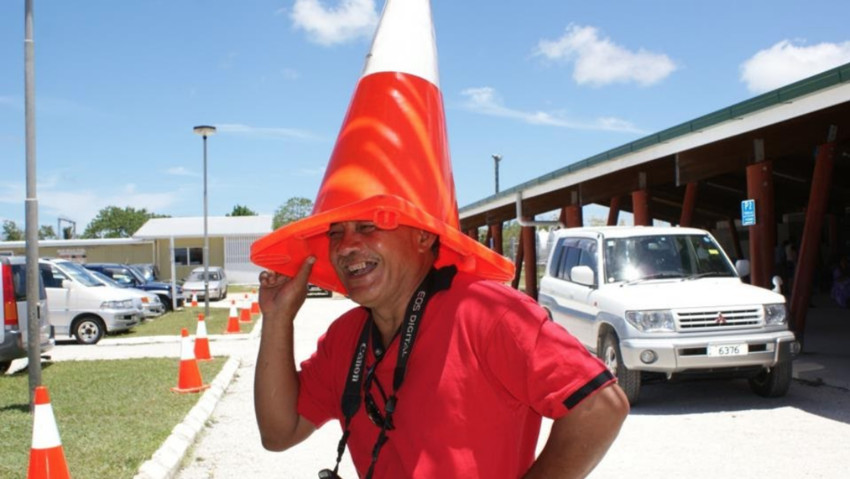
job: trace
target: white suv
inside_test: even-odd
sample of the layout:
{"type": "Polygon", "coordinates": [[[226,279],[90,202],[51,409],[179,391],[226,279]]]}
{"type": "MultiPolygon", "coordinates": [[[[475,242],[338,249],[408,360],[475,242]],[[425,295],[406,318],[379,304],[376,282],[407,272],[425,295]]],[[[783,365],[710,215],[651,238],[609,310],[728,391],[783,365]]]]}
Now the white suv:
{"type": "Polygon", "coordinates": [[[539,302],[549,313],[552,319],[565,327],[612,370],[632,404],[638,399],[642,376],[659,372],[667,377],[712,374],[745,375],[754,392],[765,397],[783,396],[789,388],[792,374],[791,362],[800,349],[788,327],[784,296],[771,291],[743,283],[739,277],[749,274],[749,263],[743,259],[735,268],[717,242],[707,231],[691,228],[669,227],[600,227],[558,230],[540,286],[539,302]]]}
{"type": "MultiPolygon", "coordinates": [[[[3,304],[0,314],[0,374],[6,373],[13,360],[27,356],[28,340],[28,308],[26,284],[26,258],[22,256],[0,256],[0,298],[3,304]]],[[[54,333],[49,321],[46,300],[46,292],[40,281],[36,315],[39,322],[39,339],[41,353],[49,351],[54,345],[54,333]]]]}
{"type": "Polygon", "coordinates": [[[104,334],[127,330],[140,323],[143,312],[135,306],[132,295],[120,289],[107,287],[95,279],[88,270],[76,263],[61,259],[40,259],[39,268],[47,293],[50,318],[57,336],[61,335],[72,336],[81,344],[96,344],[104,334]]]}

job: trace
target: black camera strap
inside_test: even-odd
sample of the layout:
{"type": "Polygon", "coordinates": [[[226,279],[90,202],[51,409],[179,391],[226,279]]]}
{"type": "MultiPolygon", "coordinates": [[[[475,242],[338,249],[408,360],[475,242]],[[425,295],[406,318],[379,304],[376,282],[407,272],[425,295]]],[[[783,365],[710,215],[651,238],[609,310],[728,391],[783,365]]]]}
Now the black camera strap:
{"type": "MultiPolygon", "coordinates": [[[[365,478],[370,479],[380,451],[387,439],[387,425],[392,423],[392,416],[397,406],[396,394],[403,382],[414,343],[425,308],[433,294],[449,288],[458,268],[454,266],[448,266],[438,270],[432,269],[419,286],[407,306],[404,322],[391,341],[400,336],[398,356],[393,379],[393,389],[385,404],[385,420],[373,450],[371,463],[365,478]]],[[[370,312],[362,328],[349,370],[341,402],[341,407],[344,417],[343,435],[338,444],[336,464],[330,477],[335,477],[350,434],[350,421],[360,408],[365,371],[366,354],[371,335],[373,351],[376,358],[376,365],[383,357],[385,352],[370,312]]]]}

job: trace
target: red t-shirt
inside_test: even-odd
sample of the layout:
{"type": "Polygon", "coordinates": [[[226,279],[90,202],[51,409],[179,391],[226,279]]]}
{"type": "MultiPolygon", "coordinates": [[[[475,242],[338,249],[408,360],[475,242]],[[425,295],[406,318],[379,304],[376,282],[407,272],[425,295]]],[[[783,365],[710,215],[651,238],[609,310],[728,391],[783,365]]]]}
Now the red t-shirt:
{"type": "MultiPolygon", "coordinates": [[[[518,478],[532,465],[542,416],[558,419],[582,400],[614,380],[604,365],[561,327],[548,319],[545,311],[526,295],[497,283],[458,272],[450,289],[436,293],[427,305],[413,347],[403,385],[397,393],[398,402],[393,418],[395,429],[387,432],[389,439],[382,448],[375,469],[375,478],[451,478],[455,477],[518,478]]],[[[341,400],[351,361],[368,312],[357,307],[336,320],[321,339],[313,356],[301,364],[298,412],[318,427],[334,418],[342,423],[341,400]]],[[[366,473],[379,430],[369,419],[362,404],[351,423],[348,445],[354,464],[362,478],[366,473]]],[[[375,373],[388,396],[391,391],[400,340],[394,339],[375,373]]],[[[367,369],[376,361],[370,346],[365,363],[367,369]]],[[[373,384],[372,393],[384,413],[383,400],[373,384]]]]}

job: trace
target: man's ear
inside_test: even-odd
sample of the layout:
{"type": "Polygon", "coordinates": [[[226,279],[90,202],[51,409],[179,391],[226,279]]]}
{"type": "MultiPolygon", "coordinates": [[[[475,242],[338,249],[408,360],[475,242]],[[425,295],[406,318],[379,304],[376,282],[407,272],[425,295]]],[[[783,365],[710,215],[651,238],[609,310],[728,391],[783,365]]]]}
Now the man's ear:
{"type": "Polygon", "coordinates": [[[431,232],[424,230],[419,230],[418,243],[420,253],[431,250],[432,246],[437,239],[437,235],[431,232]]]}

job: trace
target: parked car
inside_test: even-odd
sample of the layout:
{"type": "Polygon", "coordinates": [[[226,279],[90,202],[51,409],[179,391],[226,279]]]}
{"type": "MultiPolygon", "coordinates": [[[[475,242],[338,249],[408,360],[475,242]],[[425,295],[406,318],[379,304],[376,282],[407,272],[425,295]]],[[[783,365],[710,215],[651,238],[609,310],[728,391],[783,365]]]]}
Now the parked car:
{"type": "Polygon", "coordinates": [[[716,240],[706,231],[694,228],[628,227],[567,228],[558,232],[540,285],[539,302],[556,322],[562,325],[603,361],[616,376],[631,403],[637,400],[643,379],[652,375],[668,379],[693,375],[740,375],[748,378],[751,389],[760,396],[773,397],[785,395],[791,383],[792,360],[800,349],[794,335],[789,329],[784,296],[768,290],[743,283],[739,277],[749,275],[749,263],[742,259],[735,268],[716,240]]]}
{"type": "Polygon", "coordinates": [[[121,289],[134,296],[134,303],[137,308],[141,310],[145,319],[157,317],[165,313],[165,308],[160,299],[156,294],[133,288],[113,280],[99,271],[89,270],[92,275],[99,281],[106,286],[121,289]]]}
{"type": "Polygon", "coordinates": [[[39,269],[47,292],[48,306],[51,321],[57,335],[72,336],[79,344],[96,344],[105,334],[128,330],[142,321],[142,312],[135,307],[132,296],[124,290],[106,287],[94,278],[87,269],[76,263],[62,259],[40,259],[39,269]]]}
{"type": "MultiPolygon", "coordinates": [[[[9,368],[13,360],[28,356],[28,315],[26,283],[26,258],[22,256],[0,256],[0,295],[3,305],[0,315],[1,324],[0,331],[0,374],[5,373],[9,368]]],[[[41,353],[48,351],[54,347],[54,332],[49,320],[49,315],[46,302],[47,298],[43,283],[39,280],[39,301],[36,315],[39,321],[39,340],[41,353]]]]}
{"type": "MultiPolygon", "coordinates": [[[[160,299],[168,312],[172,309],[172,291],[171,284],[155,281],[148,281],[134,268],[126,264],[112,263],[88,263],[83,266],[87,269],[100,272],[121,284],[156,294],[160,299]]],[[[182,307],[184,301],[184,295],[181,287],[176,285],[176,307],[182,307]]]]}
{"type": "MultiPolygon", "coordinates": [[[[208,284],[210,299],[220,300],[225,298],[227,294],[228,284],[228,280],[225,271],[222,267],[214,266],[208,266],[208,284]]],[[[204,267],[199,267],[192,270],[192,271],[182,284],[184,295],[190,298],[193,294],[199,299],[205,298],[204,267]]]]}

